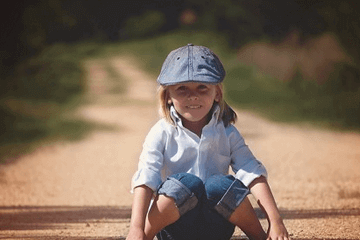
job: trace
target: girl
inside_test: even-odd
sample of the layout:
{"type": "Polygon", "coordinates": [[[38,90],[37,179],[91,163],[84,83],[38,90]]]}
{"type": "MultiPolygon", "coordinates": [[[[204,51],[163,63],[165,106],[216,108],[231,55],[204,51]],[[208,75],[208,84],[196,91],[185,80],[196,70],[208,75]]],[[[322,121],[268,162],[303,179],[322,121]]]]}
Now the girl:
{"type": "Polygon", "coordinates": [[[265,168],[252,154],[238,131],[233,125],[236,119],[236,114],[226,103],[223,98],[222,82],[225,76],[225,71],[219,59],[212,51],[205,47],[189,44],[171,52],[165,60],[158,78],[160,102],[163,118],[156,123],[146,137],[140,159],[138,169],[133,178],[132,185],[134,196],[130,229],[126,240],[141,239],[152,240],[156,235],[159,240],[175,239],[174,240],[208,239],[221,240],[230,239],[237,225],[251,239],[288,239],[288,235],[266,179],[267,174],[265,168]],[[250,190],[269,220],[269,230],[265,233],[247,197],[250,190]],[[230,165],[236,176],[228,175],[230,165]]]}

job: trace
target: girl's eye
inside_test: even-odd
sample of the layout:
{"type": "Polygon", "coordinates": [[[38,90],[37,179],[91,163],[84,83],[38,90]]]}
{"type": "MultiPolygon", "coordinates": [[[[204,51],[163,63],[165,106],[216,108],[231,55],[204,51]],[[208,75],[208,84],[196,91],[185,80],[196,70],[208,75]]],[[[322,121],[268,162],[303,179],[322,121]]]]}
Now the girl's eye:
{"type": "Polygon", "coordinates": [[[205,91],[209,88],[205,85],[199,85],[198,88],[200,91],[205,91]]]}
{"type": "Polygon", "coordinates": [[[186,89],[186,87],[184,86],[180,86],[175,90],[181,91],[185,91],[186,89]]]}

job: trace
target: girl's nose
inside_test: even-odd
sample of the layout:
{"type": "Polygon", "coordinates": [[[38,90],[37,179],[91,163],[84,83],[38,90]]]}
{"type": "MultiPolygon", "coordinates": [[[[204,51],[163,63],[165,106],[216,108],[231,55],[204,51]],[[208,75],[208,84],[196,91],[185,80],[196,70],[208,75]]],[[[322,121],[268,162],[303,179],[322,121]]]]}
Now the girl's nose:
{"type": "Polygon", "coordinates": [[[189,91],[188,95],[188,99],[191,100],[197,100],[198,98],[198,94],[194,91],[189,91]]]}

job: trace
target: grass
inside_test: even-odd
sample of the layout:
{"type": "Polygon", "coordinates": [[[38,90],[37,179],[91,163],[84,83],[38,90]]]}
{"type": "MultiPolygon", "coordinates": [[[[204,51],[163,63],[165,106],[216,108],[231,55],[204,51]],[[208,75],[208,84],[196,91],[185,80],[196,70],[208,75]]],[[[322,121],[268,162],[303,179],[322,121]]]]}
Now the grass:
{"type": "MultiPolygon", "coordinates": [[[[312,80],[303,79],[299,73],[289,82],[283,82],[260,72],[253,66],[247,66],[240,64],[237,60],[237,51],[229,48],[225,38],[214,33],[206,32],[183,32],[171,33],[150,39],[126,42],[122,43],[115,47],[118,52],[136,56],[146,70],[153,74],[155,80],[160,71],[161,66],[168,53],[172,50],[190,43],[207,46],[219,56],[228,72],[224,83],[226,91],[225,95],[228,102],[233,106],[258,112],[264,116],[275,121],[302,123],[306,122],[321,127],[341,130],[360,131],[360,111],[358,105],[360,101],[360,88],[346,89],[342,82],[341,70],[346,66],[339,65],[334,71],[331,78],[325,84],[319,84],[312,80]]],[[[108,46],[108,52],[114,52],[114,46],[108,46]]]]}
{"type": "Polygon", "coordinates": [[[136,57],[141,65],[147,71],[155,76],[157,76],[160,71],[161,66],[167,55],[170,51],[190,43],[197,45],[203,45],[207,46],[220,55],[220,57],[229,52],[225,38],[213,33],[196,31],[186,32],[180,31],[178,32],[165,34],[154,38],[134,40],[117,43],[109,44],[103,47],[102,50],[101,56],[111,56],[124,54],[125,55],[132,55],[136,57]]]}
{"type": "Polygon", "coordinates": [[[239,107],[256,111],[266,117],[275,121],[301,123],[310,123],[315,126],[329,128],[333,130],[347,130],[356,131],[360,130],[360,113],[357,106],[360,101],[360,91],[342,91],[340,87],[334,90],[336,84],[335,80],[330,80],[326,83],[320,85],[313,81],[304,79],[300,76],[297,76],[289,82],[282,82],[269,76],[261,74],[254,67],[240,66],[236,66],[228,71],[228,76],[226,84],[229,101],[239,107]]]}
{"type": "Polygon", "coordinates": [[[109,63],[108,59],[121,55],[134,56],[139,62],[140,66],[154,76],[155,81],[163,62],[170,51],[190,43],[207,46],[219,56],[228,72],[224,82],[226,100],[233,106],[258,112],[264,116],[276,121],[295,122],[309,122],[318,126],[335,128],[345,130],[358,131],[360,127],[360,110],[358,105],[360,101],[360,92],[359,88],[344,89],[341,83],[340,71],[334,71],[333,78],[323,85],[319,85],[312,81],[305,80],[299,75],[289,82],[285,83],[261,73],[254,67],[241,65],[237,60],[237,51],[229,48],[224,37],[215,33],[195,31],[178,31],[147,39],[143,39],[114,43],[84,42],[72,44],[56,44],[45,48],[42,52],[19,67],[18,75],[13,79],[17,90],[5,94],[0,100],[0,114],[2,118],[2,130],[0,141],[0,159],[17,149],[33,149],[42,144],[44,139],[55,141],[59,140],[70,141],[79,140],[92,130],[97,129],[113,130],[111,126],[104,126],[75,117],[71,114],[80,106],[89,102],[84,100],[84,92],[87,83],[83,65],[84,61],[93,59],[102,60],[104,68],[112,82],[109,94],[121,94],[127,89],[124,81],[109,63]]]}
{"type": "MultiPolygon", "coordinates": [[[[126,84],[107,59],[121,55],[133,55],[137,57],[141,66],[154,75],[154,80],[160,69],[162,63],[169,51],[175,48],[191,42],[198,44],[210,46],[220,52],[226,52],[221,50],[223,45],[224,39],[214,34],[200,33],[196,34],[184,33],[170,34],[158,38],[117,43],[85,42],[70,44],[55,44],[47,47],[36,56],[30,59],[19,66],[18,75],[9,82],[15,82],[16,90],[8,93],[0,99],[0,110],[4,130],[0,138],[0,159],[12,159],[18,155],[22,155],[32,151],[46,142],[63,141],[75,141],[86,137],[89,132],[99,129],[106,130],[114,130],[112,126],[106,126],[77,117],[72,113],[81,105],[94,103],[85,92],[87,82],[83,64],[87,60],[95,59],[101,62],[111,82],[107,83],[111,86],[108,90],[112,100],[114,95],[120,95],[126,90],[126,84]]],[[[95,101],[102,103],[109,100],[104,97],[105,101],[95,101]]],[[[96,96],[90,96],[94,100],[96,96]]]]}
{"type": "MultiPolygon", "coordinates": [[[[0,139],[0,162],[8,161],[33,151],[42,145],[58,141],[77,141],[87,136],[91,131],[98,130],[115,130],[115,127],[89,121],[78,116],[74,113],[78,107],[85,103],[84,98],[86,86],[86,77],[82,64],[84,60],[100,56],[99,49],[101,53],[101,44],[97,43],[84,43],[71,45],[59,44],[54,45],[46,48],[36,56],[30,59],[18,66],[17,75],[9,80],[13,85],[7,93],[0,98],[0,113],[2,125],[0,139]]],[[[117,88],[110,90],[114,92],[122,92],[125,90],[118,87],[122,84],[114,84],[117,88]]],[[[110,72],[110,66],[106,65],[106,69],[110,72]]]]}

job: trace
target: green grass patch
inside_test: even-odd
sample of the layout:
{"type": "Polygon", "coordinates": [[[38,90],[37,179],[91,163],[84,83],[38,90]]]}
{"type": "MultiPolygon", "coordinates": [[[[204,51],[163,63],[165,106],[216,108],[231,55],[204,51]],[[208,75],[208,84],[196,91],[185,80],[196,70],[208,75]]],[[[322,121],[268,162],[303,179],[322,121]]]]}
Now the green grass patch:
{"type": "Polygon", "coordinates": [[[226,99],[234,106],[255,111],[272,120],[286,122],[307,122],[318,126],[346,130],[359,130],[360,124],[360,113],[359,102],[360,92],[359,87],[348,89],[344,88],[342,72],[345,66],[335,69],[331,79],[323,84],[319,84],[312,80],[303,79],[299,73],[289,82],[284,82],[262,73],[254,67],[241,65],[237,60],[237,51],[229,48],[226,39],[221,35],[211,32],[192,32],[178,31],[150,39],[126,42],[118,45],[114,51],[114,46],[109,46],[107,52],[117,52],[136,56],[146,70],[153,74],[155,80],[160,71],[161,65],[170,51],[190,43],[207,46],[218,54],[224,65],[227,72],[226,78],[224,82],[226,99]]]}
{"type": "Polygon", "coordinates": [[[268,75],[262,74],[253,67],[239,65],[229,69],[225,83],[227,97],[230,103],[242,108],[255,111],[268,118],[275,121],[299,123],[304,122],[310,123],[317,126],[340,130],[354,130],[358,131],[360,128],[360,112],[358,106],[360,99],[360,93],[359,89],[352,91],[342,91],[341,86],[337,86],[339,79],[333,79],[321,85],[311,80],[305,80],[300,75],[296,76],[289,82],[282,82],[268,75]]]}
{"type": "Polygon", "coordinates": [[[177,31],[148,39],[125,41],[125,42],[110,44],[104,47],[101,56],[126,55],[135,56],[143,68],[155,76],[159,74],[162,64],[169,52],[179,47],[184,46],[189,43],[192,43],[196,45],[203,45],[208,47],[218,54],[221,58],[229,52],[227,45],[226,39],[220,35],[211,32],[195,31],[177,31]]]}
{"type": "Polygon", "coordinates": [[[41,121],[36,118],[32,118],[28,117],[14,123],[15,127],[1,135],[0,143],[0,162],[11,162],[22,156],[26,155],[35,151],[43,146],[51,145],[55,142],[67,141],[78,141],[88,136],[93,131],[116,131],[121,130],[117,127],[113,126],[91,121],[77,117],[64,117],[54,118],[50,121],[41,121]]]}
{"type": "MultiPolygon", "coordinates": [[[[77,44],[57,44],[47,47],[37,55],[20,64],[17,68],[16,74],[6,79],[6,88],[1,89],[3,92],[0,98],[0,116],[1,120],[0,139],[0,162],[16,157],[18,154],[22,155],[32,151],[37,148],[45,142],[62,141],[73,141],[81,139],[94,130],[114,130],[114,127],[85,120],[73,114],[76,109],[84,103],[84,95],[87,83],[83,65],[83,60],[100,56],[101,49],[102,44],[96,43],[81,43],[77,44]]],[[[118,88],[113,91],[118,92],[123,91],[118,88]]]]}

